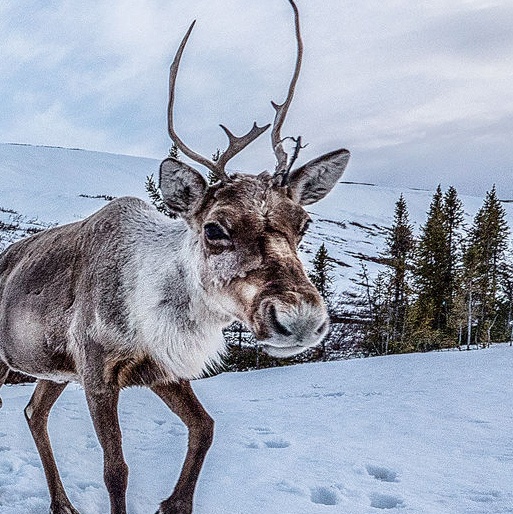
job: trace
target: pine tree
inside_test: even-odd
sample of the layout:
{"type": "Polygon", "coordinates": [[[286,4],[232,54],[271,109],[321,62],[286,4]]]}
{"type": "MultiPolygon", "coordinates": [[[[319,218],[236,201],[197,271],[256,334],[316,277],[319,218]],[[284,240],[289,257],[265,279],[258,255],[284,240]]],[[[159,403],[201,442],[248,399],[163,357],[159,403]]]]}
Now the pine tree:
{"type": "Polygon", "coordinates": [[[153,174],[146,177],[145,188],[152,203],[157,209],[158,211],[168,215],[171,217],[175,216],[170,212],[165,203],[160,190],[157,185],[154,178],[153,174]]]}
{"type": "Polygon", "coordinates": [[[177,145],[173,142],[173,143],[170,149],[169,150],[168,157],[173,158],[179,160],[179,153],[177,145]]]}
{"type": "Polygon", "coordinates": [[[457,287],[458,277],[457,273],[460,259],[461,226],[463,221],[463,213],[461,201],[457,197],[456,190],[451,186],[444,196],[439,185],[429,207],[426,223],[421,228],[421,233],[417,247],[414,274],[418,295],[416,303],[416,312],[419,317],[415,319],[414,323],[446,335],[449,331],[449,321],[453,308],[457,287]]]}
{"type": "Polygon", "coordinates": [[[394,220],[385,244],[384,260],[389,267],[389,280],[392,293],[391,304],[391,318],[390,323],[393,342],[399,347],[404,342],[406,315],[408,305],[410,298],[410,288],[407,277],[407,273],[410,267],[415,244],[412,226],[409,221],[409,216],[406,202],[402,194],[395,205],[394,220]]]}
{"type": "Polygon", "coordinates": [[[315,255],[312,261],[312,269],[308,274],[310,279],[327,305],[329,306],[333,293],[333,275],[334,265],[332,260],[329,255],[324,243],[322,243],[315,255]]]}
{"type": "Polygon", "coordinates": [[[417,304],[417,311],[424,320],[420,324],[428,323],[434,331],[445,328],[444,303],[446,297],[444,280],[447,263],[447,240],[444,221],[443,198],[440,184],[432,198],[426,222],[421,228],[419,240],[417,247],[414,271],[414,276],[418,293],[417,304]]]}
{"type": "MultiPolygon", "coordinates": [[[[331,304],[334,292],[333,289],[333,274],[334,265],[323,242],[312,260],[312,270],[307,274],[323,299],[330,313],[332,305],[331,304]]],[[[327,348],[326,348],[328,336],[321,341],[321,359],[324,361],[327,357],[327,348]]]]}
{"type": "Polygon", "coordinates": [[[444,214],[444,222],[447,240],[447,257],[444,280],[446,287],[446,296],[444,300],[446,308],[447,318],[448,323],[454,315],[456,298],[460,284],[460,274],[462,254],[462,233],[464,218],[463,206],[454,187],[450,186],[444,196],[444,202],[443,206],[444,214]]]}
{"type": "Polygon", "coordinates": [[[370,355],[385,355],[395,348],[390,345],[393,335],[392,294],[390,277],[384,272],[380,272],[372,283],[372,287],[368,288],[367,295],[369,306],[370,322],[364,326],[363,335],[361,345],[363,350],[370,355]]]}
{"type": "MultiPolygon", "coordinates": [[[[209,185],[212,185],[219,181],[219,179],[215,173],[211,170],[209,170],[207,174],[207,181],[209,185]]],[[[212,154],[212,160],[215,164],[220,159],[221,153],[220,149],[218,148],[215,153],[212,154]]]]}
{"type": "Polygon", "coordinates": [[[465,279],[472,299],[471,310],[472,314],[477,320],[477,327],[476,338],[489,344],[492,336],[492,331],[498,318],[500,269],[504,261],[508,243],[509,230],[506,219],[506,213],[497,196],[495,185],[492,190],[488,192],[482,206],[475,217],[467,239],[464,255],[464,263],[465,279]]]}
{"type": "Polygon", "coordinates": [[[500,299],[502,314],[502,329],[501,340],[510,340],[510,346],[513,345],[513,256],[509,250],[506,259],[502,264],[499,271],[500,277],[500,299]]]}

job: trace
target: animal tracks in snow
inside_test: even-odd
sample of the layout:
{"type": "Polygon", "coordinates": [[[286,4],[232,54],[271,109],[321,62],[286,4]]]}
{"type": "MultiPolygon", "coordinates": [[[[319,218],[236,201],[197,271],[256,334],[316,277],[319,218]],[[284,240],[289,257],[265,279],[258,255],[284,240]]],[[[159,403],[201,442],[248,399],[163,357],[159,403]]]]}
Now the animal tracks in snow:
{"type": "Polygon", "coordinates": [[[391,483],[395,482],[399,482],[398,478],[398,474],[397,472],[386,467],[379,466],[375,465],[370,465],[370,464],[366,466],[367,473],[378,481],[387,482],[391,483]]]}
{"type": "Polygon", "coordinates": [[[371,507],[382,509],[392,509],[401,508],[405,506],[404,501],[400,498],[394,495],[390,495],[378,493],[373,493],[370,497],[371,503],[371,507]]]}
{"type": "Polygon", "coordinates": [[[274,436],[274,432],[269,427],[251,427],[250,429],[253,434],[260,437],[257,439],[253,437],[248,438],[244,446],[251,449],[258,449],[262,448],[277,449],[288,448],[292,444],[286,439],[278,436],[274,436]]]}
{"type": "Polygon", "coordinates": [[[311,494],[310,498],[313,503],[325,505],[336,505],[340,503],[341,499],[341,493],[340,489],[336,486],[316,486],[311,489],[311,494]]]}
{"type": "Polygon", "coordinates": [[[364,509],[369,508],[379,510],[391,510],[402,509],[406,507],[406,503],[396,491],[397,485],[400,481],[398,472],[390,467],[373,464],[369,464],[355,469],[355,475],[362,477],[355,482],[348,477],[348,483],[343,485],[339,483],[322,483],[307,487],[284,480],[276,484],[276,490],[302,497],[314,504],[334,508],[331,512],[339,512],[341,508],[357,499],[364,509]],[[372,484],[376,484],[381,483],[378,491],[372,491],[372,484]],[[355,487],[358,482],[361,487],[355,487]]]}
{"type": "Polygon", "coordinates": [[[264,441],[264,445],[268,448],[285,448],[289,447],[291,443],[288,441],[284,439],[280,438],[275,438],[264,441]]]}
{"type": "MultiPolygon", "coordinates": [[[[384,510],[401,508],[405,507],[405,503],[403,499],[398,496],[399,495],[380,492],[375,492],[369,495],[370,503],[371,507],[384,510]]],[[[388,467],[372,464],[367,464],[365,468],[369,476],[380,482],[391,484],[400,482],[398,472],[388,467]]]]}
{"type": "MultiPolygon", "coordinates": [[[[296,483],[286,479],[276,482],[274,486],[276,490],[286,494],[302,497],[305,502],[310,502],[311,508],[315,505],[328,509],[327,511],[338,512],[346,505],[358,499],[364,509],[370,507],[374,513],[383,510],[389,511],[406,508],[406,501],[398,494],[397,485],[400,481],[400,473],[391,467],[374,463],[368,463],[353,469],[355,476],[347,477],[347,483],[335,481],[330,483],[329,478],[326,482],[314,483],[296,483]]],[[[246,448],[253,450],[276,450],[281,451],[293,448],[292,443],[269,426],[263,425],[257,425],[246,428],[246,435],[242,437],[242,445],[246,448]]],[[[293,458],[294,452],[292,451],[287,458],[293,458]]]]}

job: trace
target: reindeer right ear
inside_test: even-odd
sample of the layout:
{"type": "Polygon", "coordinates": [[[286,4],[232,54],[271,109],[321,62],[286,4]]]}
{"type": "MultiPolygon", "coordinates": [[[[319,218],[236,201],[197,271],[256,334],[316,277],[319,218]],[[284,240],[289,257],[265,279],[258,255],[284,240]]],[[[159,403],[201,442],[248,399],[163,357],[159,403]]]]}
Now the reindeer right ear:
{"type": "Polygon", "coordinates": [[[329,153],[315,159],[296,169],[291,172],[288,180],[292,198],[301,205],[308,205],[316,202],[328,194],[343,174],[349,160],[350,152],[345,149],[340,149],[329,153]]]}
{"type": "Polygon", "coordinates": [[[169,209],[178,214],[185,217],[192,213],[201,200],[207,187],[207,183],[201,174],[192,167],[173,158],[167,158],[160,164],[159,184],[164,200],[169,209]]]}

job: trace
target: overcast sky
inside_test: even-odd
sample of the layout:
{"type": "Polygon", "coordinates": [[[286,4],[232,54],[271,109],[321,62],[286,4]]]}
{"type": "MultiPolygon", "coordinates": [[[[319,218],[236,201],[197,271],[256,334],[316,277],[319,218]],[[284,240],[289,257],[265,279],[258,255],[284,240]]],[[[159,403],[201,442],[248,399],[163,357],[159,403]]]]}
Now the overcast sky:
{"type": "MultiPolygon", "coordinates": [[[[160,158],[166,157],[170,145],[166,125],[168,67],[180,40],[192,19],[198,19],[179,72],[176,107],[176,128],[189,145],[207,157],[227,143],[218,123],[223,123],[238,135],[247,131],[255,120],[261,125],[272,121],[274,113],[269,100],[283,101],[292,71],[295,53],[292,11],[287,0],[5,0],[0,3],[0,141],[73,147],[160,158]]],[[[308,146],[301,152],[301,162],[344,146],[353,152],[345,180],[424,188],[453,185],[462,193],[482,194],[495,183],[502,198],[513,198],[513,4],[510,0],[428,0],[420,3],[409,0],[298,0],[306,52],[298,88],[282,135],[301,135],[308,146]]],[[[229,164],[229,168],[255,172],[275,167],[268,133],[229,164]]]]}

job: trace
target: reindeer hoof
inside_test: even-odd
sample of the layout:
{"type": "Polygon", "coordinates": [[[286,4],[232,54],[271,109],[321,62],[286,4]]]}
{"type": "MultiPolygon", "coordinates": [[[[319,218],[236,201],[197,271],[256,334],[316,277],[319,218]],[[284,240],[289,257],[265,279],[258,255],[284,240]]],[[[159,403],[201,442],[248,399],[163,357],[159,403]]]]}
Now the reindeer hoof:
{"type": "Polygon", "coordinates": [[[192,504],[188,503],[184,504],[182,501],[177,504],[176,502],[174,505],[170,503],[166,504],[162,504],[156,514],[192,514],[192,504]]]}

